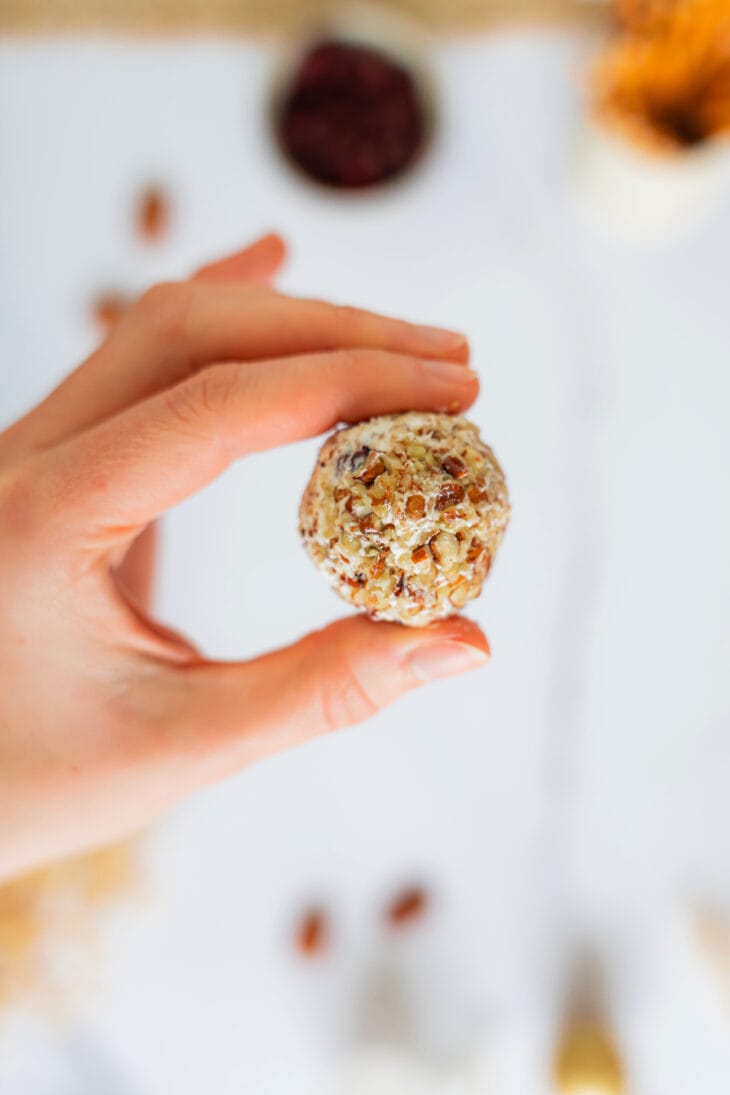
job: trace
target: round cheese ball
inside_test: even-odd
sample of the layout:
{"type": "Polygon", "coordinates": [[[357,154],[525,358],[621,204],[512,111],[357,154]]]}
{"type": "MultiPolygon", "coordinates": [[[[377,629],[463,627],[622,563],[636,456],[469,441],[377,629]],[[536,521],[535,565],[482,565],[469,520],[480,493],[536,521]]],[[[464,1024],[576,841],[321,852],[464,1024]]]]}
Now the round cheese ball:
{"type": "Polygon", "coordinates": [[[461,417],[435,413],[411,412],[377,417],[334,433],[323,445],[300,506],[300,531],[308,552],[341,597],[376,618],[420,627],[456,612],[479,594],[509,519],[508,495],[504,475],[490,448],[481,441],[477,427],[461,417]]]}

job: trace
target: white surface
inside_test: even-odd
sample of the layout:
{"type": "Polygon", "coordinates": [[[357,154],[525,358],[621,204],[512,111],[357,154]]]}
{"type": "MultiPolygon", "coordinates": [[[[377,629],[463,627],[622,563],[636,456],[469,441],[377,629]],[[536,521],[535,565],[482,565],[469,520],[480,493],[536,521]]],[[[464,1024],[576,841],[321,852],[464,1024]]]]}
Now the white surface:
{"type": "MultiPolygon", "coordinates": [[[[693,987],[665,929],[672,907],[690,887],[730,901],[730,748],[726,737],[730,536],[727,518],[730,201],[696,236],[662,252],[625,249],[581,223],[568,186],[579,99],[580,44],[554,36],[508,37],[443,46],[437,60],[442,99],[442,135],[427,166],[409,185],[363,201],[326,199],[284,174],[268,143],[261,112],[272,60],[265,49],[236,44],[5,43],[0,49],[0,303],[3,419],[11,420],[67,371],[94,343],[85,308],[100,283],[136,287],[178,273],[275,225],[293,242],[285,287],[467,329],[484,384],[475,416],[508,472],[514,520],[476,616],[485,626],[495,653],[488,671],[411,696],[369,724],[271,761],[199,796],[168,820],[151,848],[155,897],[110,929],[105,990],[83,1020],[140,1095],[321,1093],[325,1067],[356,1040],[359,1006],[374,965],[389,964],[411,993],[419,1038],[437,1058],[463,1053],[483,1030],[491,1092],[544,1092],[564,959],[574,941],[591,936],[610,962],[612,1009],[640,1095],[724,1095],[730,1084],[730,1026],[693,987]],[[172,240],[158,251],[133,243],[126,217],[137,185],[151,176],[170,179],[178,209],[172,240]],[[378,917],[393,888],[415,876],[431,881],[440,899],[430,921],[403,942],[388,940],[378,917]],[[326,902],[335,916],[335,946],[322,964],[301,964],[289,947],[292,919],[311,896],[326,902]]],[[[315,452],[311,443],[247,461],[165,523],[162,613],[216,654],[243,656],[291,638],[337,614],[339,607],[296,543],[296,504],[315,452]],[[269,539],[251,533],[249,514],[266,511],[269,539]]],[[[11,1095],[36,1095],[30,1082],[11,1095]]]]}
{"type": "Polygon", "coordinates": [[[336,1083],[336,1095],[448,1095],[446,1088],[447,1080],[439,1076],[417,1057],[385,1047],[368,1047],[356,1051],[344,1065],[336,1083]]]}

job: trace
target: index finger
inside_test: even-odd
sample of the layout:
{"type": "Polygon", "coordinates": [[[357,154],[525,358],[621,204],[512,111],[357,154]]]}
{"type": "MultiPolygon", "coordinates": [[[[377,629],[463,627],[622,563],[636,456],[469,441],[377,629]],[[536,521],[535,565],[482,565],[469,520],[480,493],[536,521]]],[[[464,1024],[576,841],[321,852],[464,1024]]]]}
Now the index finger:
{"type": "Polygon", "coordinates": [[[216,362],[256,360],[355,347],[376,349],[467,363],[469,354],[468,344],[462,335],[328,302],[293,298],[228,277],[155,286],[129,311],[103,346],[14,427],[16,445],[28,449],[54,445],[216,362]]]}

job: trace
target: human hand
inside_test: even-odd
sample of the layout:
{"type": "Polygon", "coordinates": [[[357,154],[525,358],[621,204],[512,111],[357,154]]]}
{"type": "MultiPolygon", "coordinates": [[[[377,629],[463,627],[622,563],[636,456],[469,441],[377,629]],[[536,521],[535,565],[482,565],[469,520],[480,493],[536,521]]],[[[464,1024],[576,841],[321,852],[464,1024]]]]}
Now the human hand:
{"type": "Polygon", "coordinates": [[[267,286],[283,257],[283,243],[269,236],[245,251],[206,268],[187,281],[154,287],[120,320],[102,346],[38,406],[0,436],[0,877],[9,877],[51,859],[120,838],[150,820],[188,792],[256,760],[323,732],[360,721],[421,682],[483,665],[488,655],[487,641],[473,622],[455,618],[418,631],[350,616],[287,647],[244,663],[212,663],[186,640],[157,623],[147,612],[152,522],[164,511],[207,484],[239,457],[321,433],[337,423],[402,410],[465,410],[479,390],[464,338],[355,310],[283,297],[267,286]]]}

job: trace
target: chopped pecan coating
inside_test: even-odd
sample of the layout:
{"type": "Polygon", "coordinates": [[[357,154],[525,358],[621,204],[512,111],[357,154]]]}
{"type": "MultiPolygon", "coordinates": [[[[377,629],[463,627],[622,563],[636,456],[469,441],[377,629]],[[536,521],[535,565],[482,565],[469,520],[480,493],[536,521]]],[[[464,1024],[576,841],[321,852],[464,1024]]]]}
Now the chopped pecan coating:
{"type": "Polygon", "coordinates": [[[413,412],[376,418],[336,432],[325,442],[302,502],[300,525],[308,551],[342,597],[377,619],[394,620],[410,626],[421,626],[454,613],[477,596],[508,522],[509,506],[504,478],[492,451],[482,442],[475,427],[462,418],[444,414],[413,412]]]}

